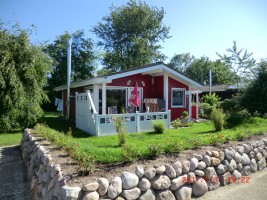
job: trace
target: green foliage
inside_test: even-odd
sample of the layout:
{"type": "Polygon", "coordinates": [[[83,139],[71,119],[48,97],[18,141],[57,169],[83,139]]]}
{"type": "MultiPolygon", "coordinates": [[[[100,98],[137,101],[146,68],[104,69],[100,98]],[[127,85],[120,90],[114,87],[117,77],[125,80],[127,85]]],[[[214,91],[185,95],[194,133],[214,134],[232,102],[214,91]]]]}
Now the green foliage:
{"type": "Polygon", "coordinates": [[[230,99],[225,99],[223,102],[222,100],[220,104],[221,108],[225,111],[224,112],[231,114],[229,115],[236,114],[238,112],[242,111],[243,108],[241,107],[240,102],[241,95],[236,95],[234,96],[230,99]]]}
{"type": "Polygon", "coordinates": [[[11,132],[6,132],[0,133],[0,147],[3,146],[19,145],[21,141],[22,137],[22,132],[19,130],[15,130],[11,132]]]}
{"type": "Polygon", "coordinates": [[[193,147],[194,148],[198,147],[202,145],[203,145],[203,141],[199,138],[196,139],[196,138],[191,139],[193,138],[189,139],[189,142],[188,140],[189,145],[193,147]]]}
{"type": "Polygon", "coordinates": [[[152,158],[155,158],[162,154],[163,154],[164,150],[162,145],[160,144],[149,144],[148,147],[148,156],[152,158]]]}
{"type": "Polygon", "coordinates": [[[214,107],[207,103],[200,103],[199,106],[199,112],[200,116],[205,117],[209,117],[212,111],[213,108],[214,107]]]}
{"type": "Polygon", "coordinates": [[[216,93],[211,93],[213,94],[207,94],[201,98],[201,102],[209,104],[211,106],[215,107],[219,107],[220,105],[220,98],[217,94],[216,96],[216,93]]]}
{"type": "Polygon", "coordinates": [[[131,163],[135,161],[140,157],[140,152],[139,154],[138,149],[129,144],[126,144],[122,145],[122,147],[121,154],[123,162],[127,163],[131,163]]]}
{"type": "Polygon", "coordinates": [[[114,119],[114,121],[117,133],[118,133],[119,141],[119,145],[121,146],[125,144],[126,144],[127,126],[126,128],[125,123],[125,122],[123,118],[118,117],[114,119]]]}
{"type": "Polygon", "coordinates": [[[195,59],[195,57],[189,53],[185,53],[183,54],[175,54],[171,59],[169,64],[168,65],[174,69],[175,69],[180,72],[184,73],[186,71],[187,67],[189,67],[195,59]]]}
{"type": "Polygon", "coordinates": [[[169,28],[162,23],[165,13],[163,8],[159,9],[155,7],[151,7],[145,2],[130,0],[126,5],[119,7],[111,7],[109,15],[104,17],[93,29],[92,32],[94,33],[101,39],[98,43],[99,46],[103,47],[105,51],[104,55],[103,64],[107,66],[107,69],[114,71],[118,71],[130,69],[133,67],[140,66],[161,59],[161,61],[164,57],[159,51],[160,47],[159,42],[168,38],[169,28]]]}
{"type": "Polygon", "coordinates": [[[154,129],[154,132],[158,134],[163,134],[165,130],[165,128],[166,126],[164,121],[160,120],[154,120],[153,122],[152,120],[152,125],[154,129]]]}
{"type": "Polygon", "coordinates": [[[221,131],[223,128],[225,124],[225,115],[221,109],[213,108],[211,115],[211,119],[214,125],[216,131],[221,131]]]}
{"type": "Polygon", "coordinates": [[[183,111],[182,116],[183,117],[188,117],[188,112],[187,111],[183,111]]]}
{"type": "Polygon", "coordinates": [[[242,98],[241,99],[240,104],[244,107],[252,114],[253,114],[257,111],[261,116],[265,113],[267,113],[267,63],[267,59],[265,60],[260,60],[262,61],[258,64],[257,73],[256,79],[252,81],[250,85],[247,87],[242,98]]]}
{"type": "Polygon", "coordinates": [[[30,43],[29,32],[18,27],[18,25],[14,26],[12,30],[5,28],[3,24],[0,24],[0,106],[1,110],[0,115],[0,130],[10,130],[17,127],[24,128],[32,125],[36,122],[38,118],[42,116],[43,112],[41,108],[42,103],[48,100],[47,96],[43,90],[43,87],[46,83],[47,77],[47,73],[50,69],[51,61],[48,56],[43,53],[41,46],[35,46],[30,43]]]}
{"type": "Polygon", "coordinates": [[[181,127],[181,121],[178,117],[177,119],[171,122],[171,124],[175,129],[179,129],[177,128],[181,127]]]}
{"type": "Polygon", "coordinates": [[[181,141],[175,140],[171,140],[173,141],[166,141],[165,143],[164,152],[167,153],[178,153],[182,151],[183,149],[184,151],[184,145],[181,141]]]}

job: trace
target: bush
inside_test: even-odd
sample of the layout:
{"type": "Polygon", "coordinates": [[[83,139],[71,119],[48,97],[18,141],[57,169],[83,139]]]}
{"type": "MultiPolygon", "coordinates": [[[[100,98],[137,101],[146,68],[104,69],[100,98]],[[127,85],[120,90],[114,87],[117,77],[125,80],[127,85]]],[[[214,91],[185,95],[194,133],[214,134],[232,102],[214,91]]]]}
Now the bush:
{"type": "Polygon", "coordinates": [[[207,103],[200,103],[199,106],[199,112],[200,116],[205,117],[209,117],[212,111],[213,108],[214,107],[207,103]]]}
{"type": "Polygon", "coordinates": [[[136,161],[140,155],[140,154],[137,149],[138,148],[135,148],[129,144],[124,144],[122,147],[121,153],[123,161],[127,163],[130,163],[136,161]]]}
{"type": "Polygon", "coordinates": [[[215,107],[219,107],[220,105],[220,97],[214,93],[212,94],[207,94],[201,98],[201,102],[209,104],[211,106],[215,107]]]}
{"type": "Polygon", "coordinates": [[[179,129],[177,128],[181,127],[181,121],[178,117],[177,119],[171,122],[171,124],[175,129],[179,129]]]}
{"type": "Polygon", "coordinates": [[[181,141],[175,140],[174,141],[166,142],[166,144],[164,148],[164,152],[167,153],[178,153],[182,151],[183,149],[184,151],[183,143],[182,145],[181,141]]]}
{"type": "Polygon", "coordinates": [[[186,118],[184,117],[188,117],[188,112],[187,111],[183,111],[182,116],[182,117],[186,118]]]}
{"type": "Polygon", "coordinates": [[[152,122],[153,128],[154,128],[154,132],[158,134],[163,134],[165,130],[165,122],[161,120],[156,120],[152,122]]]}
{"type": "Polygon", "coordinates": [[[126,138],[127,128],[128,127],[124,126],[125,122],[123,119],[123,118],[118,117],[114,119],[114,121],[117,133],[118,133],[119,141],[119,145],[121,146],[125,144],[126,144],[126,138]]]}
{"type": "Polygon", "coordinates": [[[214,125],[216,131],[221,131],[223,128],[225,124],[225,115],[221,109],[213,108],[211,115],[211,119],[214,125]]]}
{"type": "Polygon", "coordinates": [[[155,158],[162,154],[163,154],[164,150],[162,146],[163,145],[157,144],[151,144],[149,145],[148,146],[148,153],[149,157],[155,158]]]}

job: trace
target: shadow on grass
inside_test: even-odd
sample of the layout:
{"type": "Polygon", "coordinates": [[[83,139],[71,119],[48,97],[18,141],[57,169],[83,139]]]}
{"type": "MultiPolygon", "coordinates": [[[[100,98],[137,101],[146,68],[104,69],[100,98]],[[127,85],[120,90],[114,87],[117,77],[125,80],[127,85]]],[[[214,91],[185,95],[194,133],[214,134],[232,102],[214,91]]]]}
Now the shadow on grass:
{"type": "Polygon", "coordinates": [[[50,128],[54,129],[57,131],[65,133],[65,134],[71,130],[72,132],[72,136],[75,138],[85,138],[92,137],[92,136],[76,128],[76,126],[74,122],[71,122],[64,119],[59,115],[61,114],[53,113],[55,114],[47,113],[40,119],[38,123],[41,123],[46,125],[50,128]]]}

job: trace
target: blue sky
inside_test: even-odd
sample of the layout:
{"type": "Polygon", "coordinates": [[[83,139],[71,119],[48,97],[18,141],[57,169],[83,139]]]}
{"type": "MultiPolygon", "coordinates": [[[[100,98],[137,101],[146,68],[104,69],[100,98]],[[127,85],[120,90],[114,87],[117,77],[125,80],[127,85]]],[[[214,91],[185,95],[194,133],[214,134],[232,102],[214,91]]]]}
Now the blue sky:
{"type": "MultiPolygon", "coordinates": [[[[253,57],[258,60],[261,58],[267,58],[267,0],[146,0],[147,4],[159,7],[163,7],[166,13],[163,23],[170,27],[170,32],[171,38],[162,43],[163,48],[162,51],[166,56],[171,57],[176,53],[184,53],[188,52],[197,57],[205,55],[214,60],[218,58],[216,52],[221,54],[226,53],[226,49],[233,46],[233,40],[237,41],[237,49],[244,48],[253,53],[253,57]]],[[[45,0],[0,0],[0,19],[4,22],[18,23],[24,28],[29,28],[31,24],[37,25],[37,32],[33,34],[31,38],[33,42],[53,41],[56,37],[67,31],[71,33],[79,29],[84,29],[87,37],[97,40],[96,36],[88,31],[95,25],[105,16],[109,14],[109,8],[112,4],[118,6],[126,4],[126,0],[45,0]]]]}

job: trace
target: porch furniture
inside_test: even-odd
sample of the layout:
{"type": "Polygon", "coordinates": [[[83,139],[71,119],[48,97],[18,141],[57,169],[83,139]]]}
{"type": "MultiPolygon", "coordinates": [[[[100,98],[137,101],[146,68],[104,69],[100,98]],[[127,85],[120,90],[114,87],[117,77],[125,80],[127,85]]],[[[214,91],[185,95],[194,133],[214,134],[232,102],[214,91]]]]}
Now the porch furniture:
{"type": "Polygon", "coordinates": [[[165,101],[163,99],[157,98],[145,98],[143,102],[144,104],[145,102],[145,106],[147,110],[147,112],[164,112],[165,110],[165,101]]]}
{"type": "Polygon", "coordinates": [[[133,106],[126,106],[126,113],[135,113],[136,108],[133,106]]]}
{"type": "Polygon", "coordinates": [[[108,114],[118,114],[117,107],[118,106],[112,106],[108,107],[108,114]]]}

